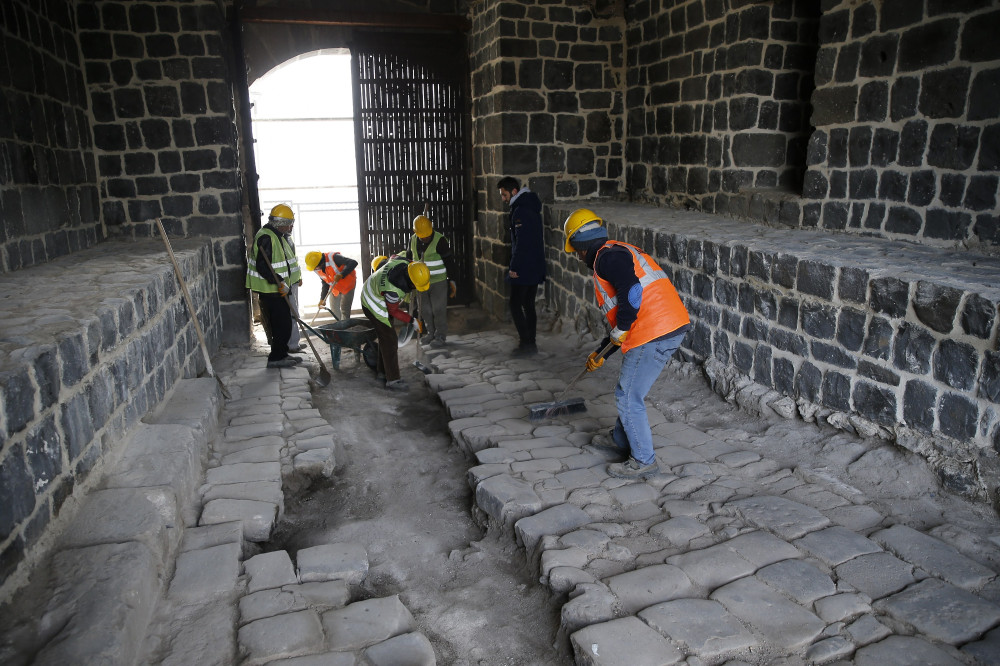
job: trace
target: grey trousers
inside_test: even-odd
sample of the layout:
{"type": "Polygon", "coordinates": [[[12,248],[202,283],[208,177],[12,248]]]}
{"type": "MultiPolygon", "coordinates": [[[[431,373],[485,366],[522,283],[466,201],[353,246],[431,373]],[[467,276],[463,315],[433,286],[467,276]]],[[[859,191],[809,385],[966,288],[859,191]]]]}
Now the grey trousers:
{"type": "Polygon", "coordinates": [[[430,285],[429,290],[425,292],[418,292],[419,314],[425,325],[425,331],[424,335],[442,341],[446,340],[448,330],[447,317],[447,304],[449,289],[449,282],[445,280],[430,285]]]}

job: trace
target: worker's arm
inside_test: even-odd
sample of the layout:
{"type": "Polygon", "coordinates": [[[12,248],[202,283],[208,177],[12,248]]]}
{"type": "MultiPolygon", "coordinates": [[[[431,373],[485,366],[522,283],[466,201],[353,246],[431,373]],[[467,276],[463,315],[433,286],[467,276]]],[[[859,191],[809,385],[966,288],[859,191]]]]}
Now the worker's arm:
{"type": "Polygon", "coordinates": [[[260,235],[257,241],[258,252],[255,259],[258,273],[268,282],[272,284],[277,284],[281,281],[275,278],[275,273],[277,269],[273,271],[267,267],[271,263],[272,251],[272,247],[271,236],[265,233],[260,235]]]}
{"type": "Polygon", "coordinates": [[[443,237],[439,241],[437,247],[437,252],[441,257],[446,269],[448,280],[454,280],[458,275],[457,266],[455,262],[454,254],[448,242],[447,238],[443,237]]]}
{"type": "Polygon", "coordinates": [[[321,293],[319,301],[320,303],[324,303],[330,291],[330,285],[324,279],[322,282],[321,293]]]}
{"type": "Polygon", "coordinates": [[[401,302],[398,296],[393,293],[384,292],[383,295],[386,303],[389,316],[404,323],[408,323],[414,318],[408,313],[401,309],[401,302]]]}
{"type": "Polygon", "coordinates": [[[610,248],[600,253],[595,264],[595,271],[599,277],[610,282],[616,293],[617,298],[616,327],[622,331],[628,331],[636,319],[641,302],[642,294],[642,288],[635,273],[631,254],[623,248],[610,248]]]}
{"type": "Polygon", "coordinates": [[[342,266],[340,273],[342,277],[345,277],[355,270],[358,264],[359,263],[355,260],[337,253],[334,255],[338,265],[342,266]]]}

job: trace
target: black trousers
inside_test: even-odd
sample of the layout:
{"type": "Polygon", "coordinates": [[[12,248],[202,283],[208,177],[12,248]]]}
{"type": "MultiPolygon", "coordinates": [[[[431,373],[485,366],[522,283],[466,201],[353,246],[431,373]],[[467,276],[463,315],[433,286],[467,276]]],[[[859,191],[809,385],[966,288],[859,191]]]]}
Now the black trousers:
{"type": "Polygon", "coordinates": [[[535,343],[536,331],[536,319],[535,301],[538,285],[527,285],[511,283],[509,303],[512,318],[520,339],[521,345],[535,343]]]}
{"type": "Polygon", "coordinates": [[[278,293],[258,293],[260,307],[262,314],[262,318],[266,317],[270,331],[269,341],[270,345],[269,362],[283,359],[288,356],[288,343],[291,332],[292,320],[287,300],[278,293]]]}
{"type": "Polygon", "coordinates": [[[387,383],[401,378],[398,362],[398,337],[393,326],[387,325],[378,319],[368,308],[363,306],[362,309],[364,316],[372,322],[377,336],[379,355],[376,369],[376,373],[384,373],[387,383]]]}

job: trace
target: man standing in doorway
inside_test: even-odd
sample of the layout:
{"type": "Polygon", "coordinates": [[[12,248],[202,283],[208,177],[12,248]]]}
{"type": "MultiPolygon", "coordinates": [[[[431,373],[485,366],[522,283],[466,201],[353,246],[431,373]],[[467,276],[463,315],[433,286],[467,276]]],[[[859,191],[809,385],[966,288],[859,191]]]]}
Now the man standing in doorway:
{"type": "Polygon", "coordinates": [[[294,223],[294,215],[288,204],[277,204],[271,211],[267,222],[255,236],[248,262],[248,268],[245,286],[257,294],[262,316],[266,321],[270,331],[269,338],[270,349],[267,368],[285,368],[294,366],[300,361],[289,356],[288,345],[292,327],[292,318],[288,300],[291,285],[302,280],[295,253],[284,238],[294,223]]]}
{"type": "Polygon", "coordinates": [[[509,220],[508,224],[511,246],[511,254],[509,268],[506,278],[510,289],[509,305],[512,318],[519,337],[519,344],[513,353],[517,357],[537,354],[535,300],[538,287],[546,278],[546,272],[541,211],[542,205],[538,196],[526,187],[521,188],[515,178],[508,176],[497,182],[501,198],[509,207],[509,220]]]}
{"type": "MultiPolygon", "coordinates": [[[[564,224],[565,252],[575,254],[592,270],[597,304],[612,328],[608,336],[602,342],[601,349],[612,342],[623,355],[615,396],[618,415],[615,426],[607,435],[598,434],[592,443],[593,448],[612,453],[620,462],[608,465],[608,475],[619,478],[641,479],[659,472],[652,444],[652,437],[644,400],[663,368],[680,345],[690,325],[689,315],[672,283],[651,257],[636,246],[609,239],[603,220],[590,210],[578,209],[568,216],[564,224]]],[[[603,365],[605,358],[596,351],[588,358],[587,369],[593,371],[603,365]]]]}
{"type": "Polygon", "coordinates": [[[420,344],[435,347],[445,346],[448,331],[447,316],[447,303],[449,296],[454,297],[457,291],[456,283],[448,276],[456,276],[457,272],[452,251],[444,235],[434,230],[428,216],[420,215],[414,219],[414,232],[405,256],[409,261],[425,263],[430,273],[430,286],[428,290],[417,294],[418,316],[425,324],[425,335],[420,338],[420,344]]]}

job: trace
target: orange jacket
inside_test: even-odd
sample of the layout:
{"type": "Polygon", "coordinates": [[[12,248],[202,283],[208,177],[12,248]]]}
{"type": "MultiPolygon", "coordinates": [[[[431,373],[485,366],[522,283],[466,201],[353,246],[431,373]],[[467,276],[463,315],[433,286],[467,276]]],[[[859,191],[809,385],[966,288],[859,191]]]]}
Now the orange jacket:
{"type": "MultiPolygon", "coordinates": [[[[676,290],[664,272],[651,257],[632,245],[618,241],[608,241],[598,250],[597,255],[606,248],[612,246],[625,247],[632,255],[634,270],[642,289],[641,303],[637,315],[621,348],[623,352],[672,332],[691,322],[689,316],[676,290]]],[[[617,325],[617,295],[611,283],[598,276],[595,268],[594,285],[597,304],[613,328],[617,325]]]]}
{"type": "Polygon", "coordinates": [[[336,253],[332,252],[324,253],[325,265],[322,270],[318,269],[314,271],[326,283],[330,285],[331,292],[335,295],[345,294],[355,288],[357,279],[356,275],[356,271],[352,270],[348,275],[344,275],[335,285],[333,282],[334,278],[339,274],[343,267],[342,265],[337,265],[334,258],[336,253]]]}

